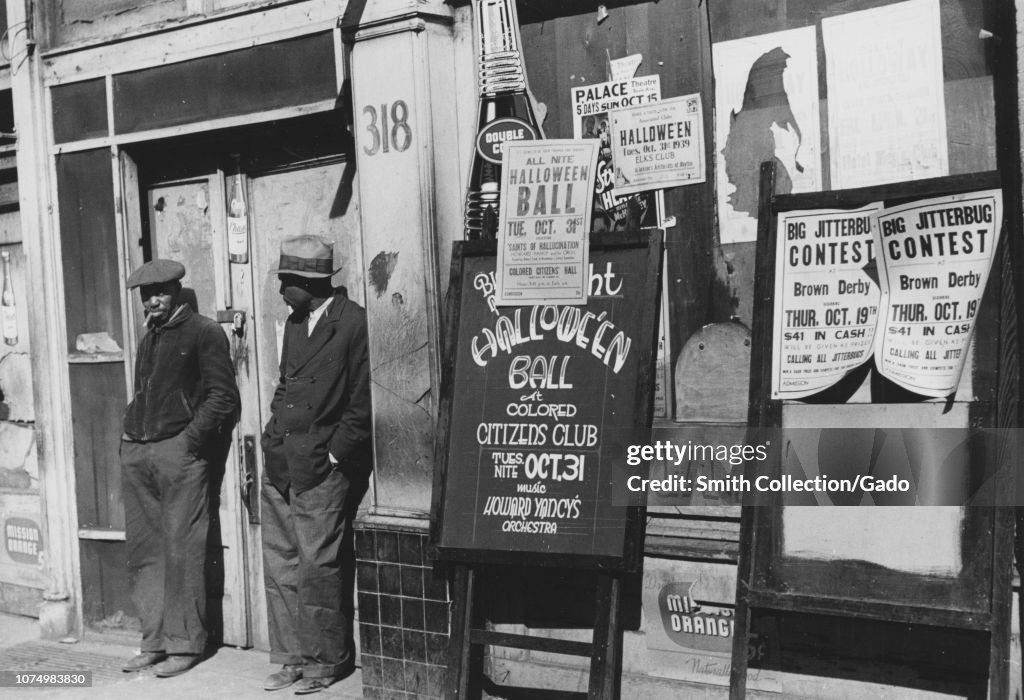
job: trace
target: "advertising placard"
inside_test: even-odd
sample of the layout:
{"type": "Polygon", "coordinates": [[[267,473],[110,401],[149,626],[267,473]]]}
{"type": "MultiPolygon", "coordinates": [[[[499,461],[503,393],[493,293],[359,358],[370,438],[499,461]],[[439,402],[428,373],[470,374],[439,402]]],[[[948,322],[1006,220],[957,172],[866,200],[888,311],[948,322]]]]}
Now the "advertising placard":
{"type": "Polygon", "coordinates": [[[926,396],[945,397],[956,390],[976,323],[976,319],[1000,235],[1002,218],[1002,193],[998,188],[918,201],[886,209],[879,216],[876,232],[883,311],[875,354],[875,362],[881,374],[906,389],[926,396]]]}
{"type": "Polygon", "coordinates": [[[588,233],[590,229],[591,210],[590,203],[597,158],[597,143],[569,140],[547,140],[519,143],[506,143],[503,153],[496,281],[496,304],[503,305],[586,304],[588,277],[588,233]]]}
{"type": "Polygon", "coordinates": [[[616,192],[624,194],[688,184],[705,182],[704,135],[700,94],[692,94],[648,105],[622,108],[611,113],[611,148],[615,171],[614,180],[616,192]]]}
{"type": "MultiPolygon", "coordinates": [[[[735,634],[735,614],[733,606],[735,591],[735,570],[727,565],[653,559],[646,561],[643,579],[644,637],[647,649],[648,672],[654,676],[680,679],[724,686],[729,684],[732,650],[735,634]]],[[[776,674],[752,668],[748,682],[751,688],[779,693],[783,691],[776,674]]],[[[749,649],[752,661],[759,662],[768,652],[764,640],[752,637],[749,649]]]]}
{"type": "Polygon", "coordinates": [[[0,532],[2,539],[0,546],[0,583],[8,583],[40,589],[46,587],[42,569],[45,546],[43,536],[39,494],[21,494],[7,493],[0,496],[0,532]]]}
{"type": "Polygon", "coordinates": [[[630,207],[634,209],[639,219],[634,225],[644,228],[661,227],[660,216],[663,209],[661,192],[644,192],[626,196],[615,191],[609,114],[611,110],[660,101],[660,76],[653,75],[612,80],[608,82],[574,87],[570,90],[573,109],[573,136],[577,139],[598,139],[600,147],[594,193],[594,213],[591,230],[598,231],[624,230],[629,226],[630,207]]]}
{"type": "Polygon", "coordinates": [[[631,508],[613,503],[612,468],[624,462],[628,445],[649,439],[654,364],[660,234],[650,236],[605,234],[602,241],[614,238],[618,245],[595,244],[590,252],[587,305],[495,306],[494,255],[454,255],[452,300],[457,299],[451,378],[442,395],[443,481],[435,484],[436,540],[442,558],[485,562],[488,553],[506,563],[540,564],[543,554],[582,566],[625,566],[631,508]]]}
{"type": "Polygon", "coordinates": [[[772,363],[772,399],[801,398],[818,392],[833,385],[872,356],[881,291],[865,268],[875,258],[872,222],[882,204],[876,203],[853,210],[822,210],[782,212],[778,215],[772,363]]]}

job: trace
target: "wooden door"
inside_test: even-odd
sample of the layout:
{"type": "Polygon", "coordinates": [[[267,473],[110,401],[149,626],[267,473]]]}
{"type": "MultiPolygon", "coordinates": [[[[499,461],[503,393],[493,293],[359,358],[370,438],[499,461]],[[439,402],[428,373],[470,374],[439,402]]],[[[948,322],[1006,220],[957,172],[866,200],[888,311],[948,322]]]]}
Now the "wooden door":
{"type": "MultiPolygon", "coordinates": [[[[339,159],[328,159],[305,165],[249,174],[247,189],[250,221],[251,290],[254,296],[252,339],[253,375],[258,393],[251,403],[259,408],[259,426],[263,425],[269,417],[269,406],[278,381],[281,340],[288,311],[279,293],[279,281],[269,271],[278,267],[281,240],[305,234],[317,235],[334,244],[335,266],[341,268],[332,280],[335,286],[345,286],[350,298],[361,305],[365,305],[361,240],[356,196],[345,185],[345,163],[339,159]]],[[[255,556],[249,560],[249,578],[257,583],[259,604],[253,606],[253,623],[254,644],[259,647],[267,647],[265,602],[262,592],[262,558],[255,556]]],[[[257,457],[262,475],[262,453],[257,457]]]]}
{"type": "MultiPolygon", "coordinates": [[[[245,357],[245,338],[234,334],[233,311],[251,308],[251,286],[247,287],[248,274],[230,269],[226,248],[223,173],[213,172],[188,179],[139,184],[134,164],[126,153],[122,153],[122,169],[126,202],[124,222],[127,246],[126,268],[133,269],[148,259],[165,258],[183,262],[187,272],[181,283],[191,294],[185,297],[201,315],[227,322],[222,325],[230,340],[240,391],[245,395],[248,378],[241,370],[245,357]]],[[[246,646],[251,644],[250,602],[252,586],[248,575],[249,541],[252,537],[243,500],[246,469],[242,440],[234,440],[220,483],[218,512],[213,520],[208,559],[209,620],[211,633],[226,644],[246,646]]],[[[130,300],[129,347],[135,347],[144,330],[142,307],[133,291],[130,300]]],[[[250,409],[243,399],[243,417],[235,433],[240,437],[250,409]]]]}
{"type": "Polygon", "coordinates": [[[316,235],[334,244],[335,266],[341,268],[332,280],[335,286],[344,286],[352,300],[365,307],[362,255],[358,216],[353,205],[344,213],[337,211],[336,203],[345,166],[343,162],[337,161],[304,168],[265,173],[251,178],[250,185],[253,237],[252,241],[257,351],[261,379],[260,390],[260,406],[267,409],[279,376],[279,351],[287,309],[280,295],[278,278],[268,272],[278,267],[280,244],[284,239],[307,234],[316,235]]]}

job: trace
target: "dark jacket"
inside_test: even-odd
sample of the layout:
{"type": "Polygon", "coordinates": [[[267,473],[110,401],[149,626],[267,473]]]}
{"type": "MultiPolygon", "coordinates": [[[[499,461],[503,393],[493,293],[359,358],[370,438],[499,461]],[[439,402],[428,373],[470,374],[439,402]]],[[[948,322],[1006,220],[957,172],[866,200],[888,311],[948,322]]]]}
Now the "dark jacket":
{"type": "Polygon", "coordinates": [[[133,441],[146,442],[167,439],[184,431],[193,450],[198,450],[208,439],[224,430],[230,430],[237,415],[240,402],[226,336],[217,322],[195,313],[186,305],[164,325],[150,329],[140,341],[136,360],[134,396],[125,413],[124,422],[125,437],[133,441]]]}
{"type": "Polygon", "coordinates": [[[271,404],[271,417],[264,432],[262,443],[265,454],[265,469],[268,480],[284,494],[290,486],[299,494],[322,482],[332,469],[329,453],[338,461],[338,468],[351,477],[366,477],[372,468],[370,376],[366,316],[365,310],[342,293],[337,293],[311,336],[307,336],[307,318],[294,315],[286,321],[282,347],[279,383],[271,404]]]}

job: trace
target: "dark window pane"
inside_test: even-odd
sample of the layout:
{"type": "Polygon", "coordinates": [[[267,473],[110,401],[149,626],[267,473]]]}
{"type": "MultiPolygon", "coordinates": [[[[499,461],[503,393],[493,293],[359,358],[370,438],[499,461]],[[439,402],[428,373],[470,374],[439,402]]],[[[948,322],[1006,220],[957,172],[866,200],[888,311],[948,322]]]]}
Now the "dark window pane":
{"type": "Polygon", "coordinates": [[[108,136],[108,128],[105,87],[103,78],[53,87],[51,91],[53,110],[53,125],[55,142],[62,143],[89,138],[108,136]]]}
{"type": "Polygon", "coordinates": [[[12,95],[12,90],[8,89],[6,90],[0,90],[0,132],[6,134],[10,134],[14,132],[13,100],[12,95]]]}
{"type": "Polygon", "coordinates": [[[120,134],[245,114],[330,99],[337,95],[333,35],[324,33],[114,76],[115,132],[120,134]]]}
{"type": "Polygon", "coordinates": [[[105,148],[59,155],[57,161],[60,230],[65,291],[67,332],[69,351],[74,352],[77,336],[82,333],[106,332],[123,348],[120,287],[115,230],[114,200],[110,151],[105,148]]]}

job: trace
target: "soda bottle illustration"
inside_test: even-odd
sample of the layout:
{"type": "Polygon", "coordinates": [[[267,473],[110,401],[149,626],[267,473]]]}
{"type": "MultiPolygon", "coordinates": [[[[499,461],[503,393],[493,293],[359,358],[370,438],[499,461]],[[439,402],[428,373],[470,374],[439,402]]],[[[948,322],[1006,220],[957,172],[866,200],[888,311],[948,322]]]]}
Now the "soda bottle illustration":
{"type": "Polygon", "coordinates": [[[473,5],[479,52],[479,88],[478,131],[465,207],[465,239],[495,239],[498,223],[501,163],[503,143],[544,138],[527,91],[527,83],[521,48],[518,19],[514,0],[476,0],[473,5]]]}

